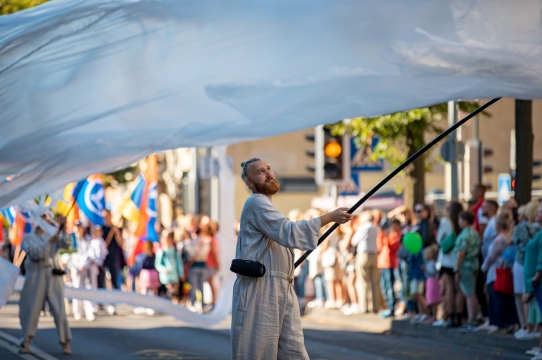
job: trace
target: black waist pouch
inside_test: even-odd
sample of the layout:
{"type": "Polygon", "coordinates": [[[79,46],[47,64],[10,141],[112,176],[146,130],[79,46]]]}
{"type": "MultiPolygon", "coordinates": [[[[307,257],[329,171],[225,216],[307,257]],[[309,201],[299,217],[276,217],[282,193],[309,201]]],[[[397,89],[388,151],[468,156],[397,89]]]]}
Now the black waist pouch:
{"type": "Polygon", "coordinates": [[[266,274],[266,269],[264,265],[260,262],[269,249],[271,245],[271,241],[269,239],[265,249],[260,256],[257,261],[246,260],[242,259],[233,259],[231,265],[230,270],[235,273],[242,276],[253,277],[262,277],[266,274]]]}
{"type": "Polygon", "coordinates": [[[61,269],[53,268],[52,270],[52,274],[55,276],[62,276],[66,274],[66,272],[65,271],[61,269]]]}
{"type": "Polygon", "coordinates": [[[266,269],[264,265],[259,262],[255,261],[246,260],[240,259],[233,259],[230,269],[233,272],[239,275],[250,277],[261,277],[265,275],[266,269]]]}

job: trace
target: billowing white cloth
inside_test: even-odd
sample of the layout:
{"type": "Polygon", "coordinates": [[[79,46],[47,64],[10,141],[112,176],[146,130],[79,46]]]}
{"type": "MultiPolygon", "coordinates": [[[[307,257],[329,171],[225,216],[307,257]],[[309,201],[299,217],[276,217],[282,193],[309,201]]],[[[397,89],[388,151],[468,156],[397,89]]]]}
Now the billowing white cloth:
{"type": "Polygon", "coordinates": [[[450,100],[497,97],[542,98],[541,0],[364,0],[271,0],[55,0],[25,11],[0,17],[0,178],[15,176],[13,181],[0,184],[0,207],[14,204],[93,173],[113,169],[160,150],[185,146],[208,146],[273,135],[356,116],[371,116],[450,100]]]}

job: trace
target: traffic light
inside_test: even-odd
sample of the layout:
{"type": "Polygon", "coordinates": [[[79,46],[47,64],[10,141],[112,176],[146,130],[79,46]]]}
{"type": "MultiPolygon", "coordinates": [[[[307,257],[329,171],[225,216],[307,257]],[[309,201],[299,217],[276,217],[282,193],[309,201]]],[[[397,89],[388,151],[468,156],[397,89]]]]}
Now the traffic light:
{"type": "MultiPolygon", "coordinates": [[[[306,134],[305,136],[306,140],[312,143],[313,143],[313,148],[309,150],[306,150],[306,155],[312,158],[315,158],[315,151],[314,147],[315,139],[315,134],[313,133],[311,134],[306,134]]],[[[306,170],[312,173],[315,173],[315,166],[313,165],[307,165],[306,168],[306,170]]]]}
{"type": "Polygon", "coordinates": [[[351,141],[349,135],[332,135],[330,129],[323,125],[315,127],[315,180],[317,184],[321,186],[326,185],[344,185],[350,181],[350,158],[351,154],[350,147],[351,141]]]}

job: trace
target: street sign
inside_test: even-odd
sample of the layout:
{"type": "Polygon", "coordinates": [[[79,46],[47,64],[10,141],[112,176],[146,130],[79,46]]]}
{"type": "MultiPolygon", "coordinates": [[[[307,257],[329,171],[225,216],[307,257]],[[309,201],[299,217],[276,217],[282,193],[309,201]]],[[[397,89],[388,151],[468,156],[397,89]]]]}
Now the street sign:
{"type": "Polygon", "coordinates": [[[354,136],[351,139],[351,150],[350,157],[351,171],[352,173],[360,171],[382,171],[384,166],[384,161],[380,159],[375,160],[371,159],[372,154],[379,141],[379,137],[373,137],[371,140],[371,146],[357,148],[354,136]]]}
{"type": "Polygon", "coordinates": [[[508,174],[499,174],[498,179],[498,196],[497,201],[499,205],[501,205],[506,201],[510,199],[511,195],[511,176],[508,174]]]}
{"type": "Polygon", "coordinates": [[[349,182],[347,184],[343,185],[339,185],[338,188],[339,196],[355,196],[359,194],[360,192],[360,173],[358,172],[355,172],[351,173],[351,178],[349,182]]]}

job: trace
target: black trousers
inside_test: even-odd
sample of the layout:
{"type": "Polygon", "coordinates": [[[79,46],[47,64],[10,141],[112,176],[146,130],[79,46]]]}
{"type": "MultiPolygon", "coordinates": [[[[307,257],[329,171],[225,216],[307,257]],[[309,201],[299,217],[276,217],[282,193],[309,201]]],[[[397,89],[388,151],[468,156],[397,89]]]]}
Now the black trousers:
{"type": "Polygon", "coordinates": [[[100,270],[98,276],[98,288],[106,288],[105,282],[106,268],[110,272],[112,285],[114,289],[119,289],[118,279],[120,268],[118,262],[104,262],[103,266],[99,268],[100,270]]]}
{"type": "MultiPolygon", "coordinates": [[[[487,318],[489,316],[488,307],[488,296],[485,291],[486,287],[486,275],[479,269],[476,281],[476,296],[480,305],[483,318],[487,318]]],[[[479,257],[480,264],[483,264],[481,253],[479,257]]]]}

